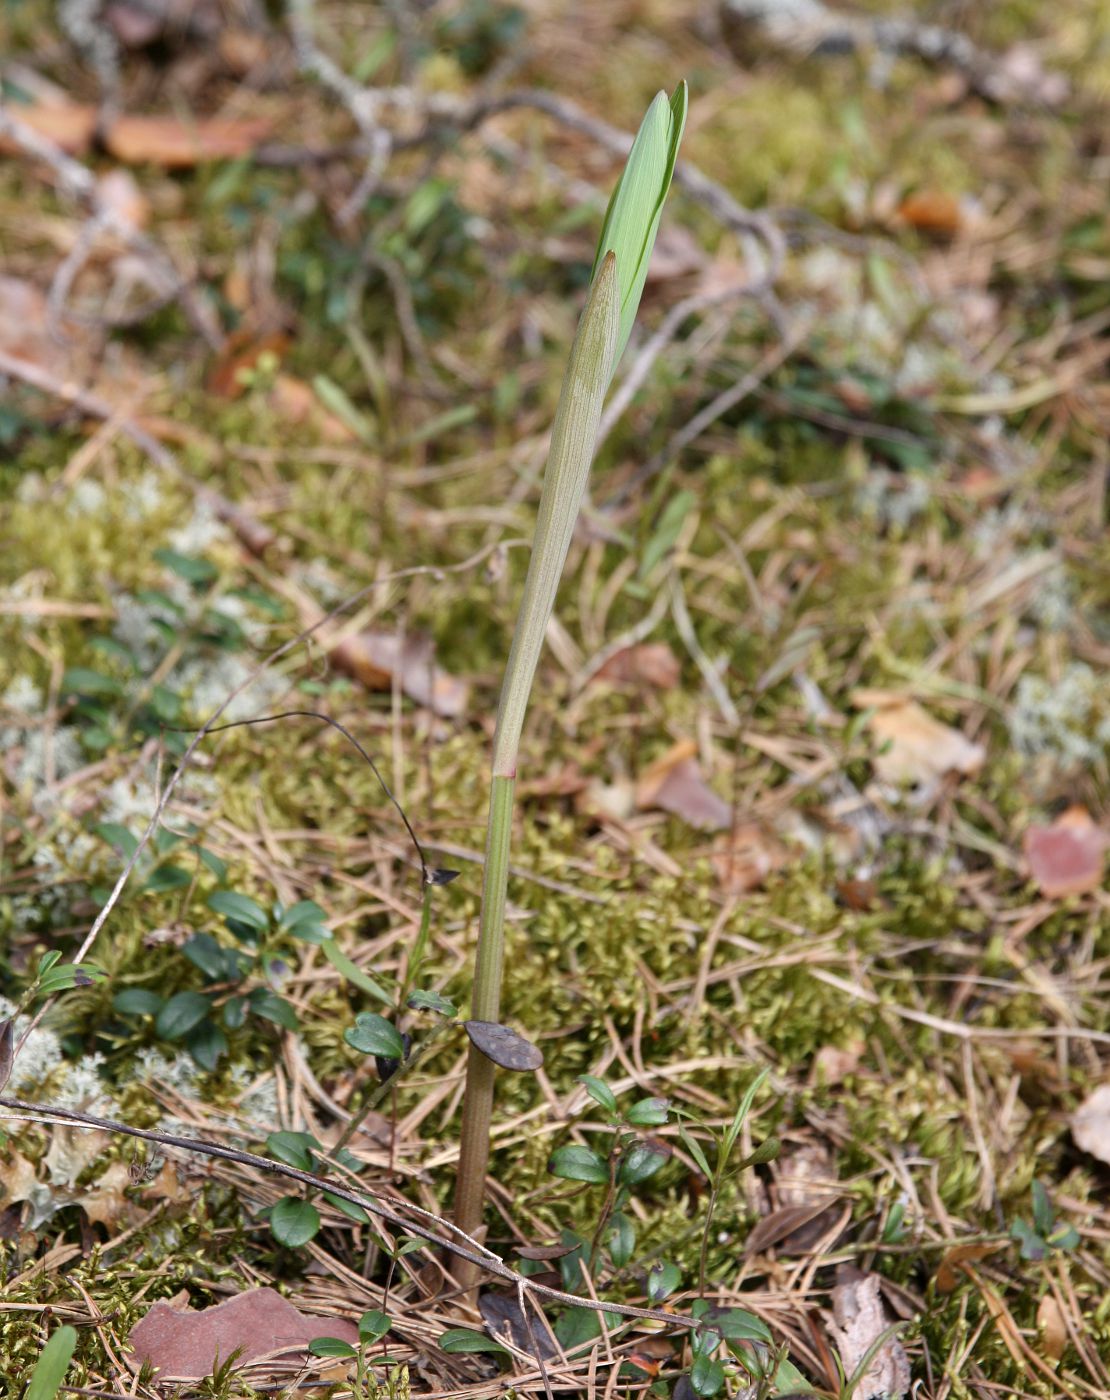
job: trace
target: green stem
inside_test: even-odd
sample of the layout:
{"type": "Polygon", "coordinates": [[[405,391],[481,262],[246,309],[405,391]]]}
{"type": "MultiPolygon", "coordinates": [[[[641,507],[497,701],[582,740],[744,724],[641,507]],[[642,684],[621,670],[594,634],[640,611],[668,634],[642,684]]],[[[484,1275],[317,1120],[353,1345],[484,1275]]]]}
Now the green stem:
{"type": "MultiPolygon", "coordinates": [[[[478,948],[471,1008],[473,1019],[496,1022],[499,1018],[504,936],[504,928],[515,779],[495,776],[492,780],[478,948]]],[[[469,1051],[455,1208],[455,1224],[469,1235],[480,1227],[490,1147],[489,1140],[495,1070],[493,1063],[472,1044],[469,1051]]]]}

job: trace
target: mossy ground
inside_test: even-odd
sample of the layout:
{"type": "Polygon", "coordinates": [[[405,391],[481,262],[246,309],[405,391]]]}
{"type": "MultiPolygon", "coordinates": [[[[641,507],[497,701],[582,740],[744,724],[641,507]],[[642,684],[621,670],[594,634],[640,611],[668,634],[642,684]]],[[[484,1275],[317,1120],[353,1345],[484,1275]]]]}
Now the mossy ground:
{"type": "MultiPolygon", "coordinates": [[[[707,1254],[711,1283],[767,1320],[815,1386],[838,1386],[823,1326],[838,1264],[880,1272],[900,1313],[920,1395],[1105,1394],[1110,1338],[1104,1168],[1072,1142],[1068,1114],[1107,1073],[1109,912],[1105,889],[1047,902],[1025,876],[1021,832],[1072,801],[1107,816],[1110,704],[1098,686],[1110,638],[1104,391],[1098,383],[1110,261],[1098,103],[1106,98],[1110,43],[1098,4],[952,6],[984,45],[1031,38],[1074,85],[1062,111],[994,110],[909,61],[882,72],[861,58],[734,63],[693,4],[537,8],[516,73],[629,128],[656,87],[688,73],[694,101],[686,155],[746,204],[769,208],[791,235],[776,311],[807,329],[782,367],[626,502],[622,486],[693,414],[778,342],[768,305],[737,300],[689,320],[601,451],[527,726],[514,847],[504,1016],[543,1047],[544,1075],[501,1077],[491,1240],[507,1246],[591,1229],[599,1199],[546,1175],[554,1145],[604,1140],[575,1080],[596,1073],[722,1124],[758,1067],[772,1071],[751,1119],[752,1143],[778,1135],[788,1161],[819,1143],[844,1219],[812,1255],[783,1246],[745,1255],[744,1239],[779,1198],[777,1168],[745,1174],[722,1193],[707,1254]],[[782,855],[764,881],[730,894],[706,833],[633,801],[634,783],[657,757],[693,737],[707,782],[782,855]],[[878,783],[865,691],[908,695],[985,748],[981,770],[900,793],[878,783]],[[697,642],[669,607],[649,636],[679,659],[673,687],[576,682],[677,581],[697,642]],[[1030,1211],[1034,1177],[1081,1242],[1024,1260],[1009,1232],[1030,1211]],[[960,212],[939,233],[896,214],[915,193],[960,212]],[[870,845],[845,814],[845,793],[882,821],[870,845]],[[991,1246],[944,1272],[945,1252],[968,1238],[991,1246]],[[708,666],[740,716],[730,718],[705,682],[708,666]]],[[[353,226],[335,215],[355,176],[343,163],[135,170],[156,238],[186,256],[224,333],[238,333],[255,378],[236,396],[212,390],[212,358],[175,304],[129,331],[72,330],[81,374],[152,422],[192,478],[245,505],[276,532],[272,550],[251,556],[186,481],[160,472],[130,441],[14,384],[0,404],[2,855],[0,946],[6,997],[17,1002],[42,951],[73,952],[120,866],[103,822],[141,831],[156,793],[159,722],[198,720],[305,622],[304,599],[326,607],[378,577],[359,624],[433,638],[438,664],[472,686],[464,712],[446,718],[336,673],[311,643],[280,662],[235,715],[317,707],[351,727],[374,754],[435,862],[463,869],[435,898],[433,949],[420,981],[465,1005],[478,909],[489,737],[526,554],[495,545],[529,536],[543,445],[591,253],[593,223],[566,197],[559,170],[608,186],[612,166],[585,138],[533,113],[498,119],[499,149],[462,141],[432,168],[405,149],[353,226]],[[366,439],[352,437],[326,387],[306,418],[293,414],[277,374],[306,387],[321,374],[355,407],[366,439]],[[74,667],[106,678],[99,693],[63,677],[74,667]],[[253,352],[280,332],[279,370],[253,352]]],[[[176,1122],[257,1148],[278,1127],[335,1134],[328,1101],[357,1107],[374,1079],[342,1037],[358,1011],[383,1009],[302,942],[272,930],[249,976],[289,998],[300,1030],[251,1017],[211,1073],[113,1001],[126,988],[168,996],[203,985],[180,947],[198,930],[232,941],[205,901],[215,889],[324,906],[340,947],[385,984],[402,973],[420,915],[416,872],[397,814],[354,749],[310,719],[213,736],[170,810],[163,846],[146,858],[90,954],[108,980],[62,997],[11,1088],[134,1123],[176,1122]]],[[[267,1277],[309,1302],[356,1314],[382,1300],[367,1230],[332,1212],[310,1256],[278,1247],[257,1212],[283,1192],[244,1170],[180,1160],[184,1191],[151,1198],[141,1177],[96,1218],[78,1202],[101,1168],[49,1166],[53,1129],[7,1125],[0,1378],[15,1395],[54,1316],[80,1328],[72,1386],[118,1387],[118,1348],[149,1303],[185,1290],[196,1307],[267,1277]]],[[[270,36],[274,75],[252,96],[224,60],[199,73],[187,46],[127,56],[124,92],[149,107],[156,75],[198,112],[256,101],[288,144],[346,139],[347,119],[270,36]]],[[[399,1129],[372,1167],[431,1209],[449,1203],[463,1048],[452,1039],[383,1105],[399,1129]]],[[[613,1297],[642,1298],[644,1266],[672,1259],[694,1287],[704,1213],[703,1183],[681,1152],[635,1198],[635,1264],[603,1280],[613,1297]]],[[[11,160],[0,173],[0,249],[10,276],[45,290],[77,218],[32,165],[11,160]]],[[[505,60],[506,10],[462,5],[466,50],[433,5],[412,80],[458,92],[505,60]]],[[[414,1389],[499,1383],[475,1361],[435,1357],[435,1324],[452,1322],[412,1267],[396,1286],[395,1357],[413,1362],[414,1389]]],[[[743,248],[702,206],[676,196],[666,216],[703,250],[701,264],[649,286],[644,321],[740,265],[743,248]]],[[[10,45],[78,100],[96,96],[42,4],[5,15],[10,45]]],[[[385,8],[337,4],[326,17],[352,52],[389,29],[385,8]]],[[[99,307],[121,272],[110,248],[78,280],[77,303],[99,307]]],[[[261,1394],[230,1374],[191,1395],[261,1394]]]]}

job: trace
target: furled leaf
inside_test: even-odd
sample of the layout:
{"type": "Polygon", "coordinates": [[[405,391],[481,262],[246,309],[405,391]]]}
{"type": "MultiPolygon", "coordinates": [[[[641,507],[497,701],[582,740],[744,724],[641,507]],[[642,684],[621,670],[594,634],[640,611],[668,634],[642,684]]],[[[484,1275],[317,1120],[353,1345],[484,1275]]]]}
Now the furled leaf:
{"type": "Polygon", "coordinates": [[[73,1327],[66,1325],[58,1328],[48,1340],[35,1364],[26,1393],[26,1400],[53,1400],[64,1381],[77,1343],[77,1332],[73,1327]]]}

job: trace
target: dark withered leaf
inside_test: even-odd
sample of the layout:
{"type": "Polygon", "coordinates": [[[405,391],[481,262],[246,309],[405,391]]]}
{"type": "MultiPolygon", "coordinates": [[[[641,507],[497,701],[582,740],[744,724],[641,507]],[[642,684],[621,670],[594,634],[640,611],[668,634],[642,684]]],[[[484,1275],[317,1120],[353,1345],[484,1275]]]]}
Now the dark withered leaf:
{"type": "Polygon", "coordinates": [[[11,1020],[4,1020],[0,1025],[0,1091],[6,1086],[12,1070],[14,1052],[14,1026],[11,1020]]]}
{"type": "Polygon", "coordinates": [[[514,1071],[534,1071],[543,1065],[543,1053],[534,1045],[509,1027],[498,1023],[475,1020],[467,1020],[464,1024],[468,1036],[477,1049],[499,1067],[514,1071]]]}
{"type": "Polygon", "coordinates": [[[544,1360],[551,1360],[558,1354],[546,1328],[538,1321],[522,1312],[520,1303],[515,1295],[495,1292],[486,1292],[480,1295],[478,1302],[479,1310],[489,1332],[498,1340],[507,1337],[517,1349],[534,1356],[538,1353],[544,1360]]]}
{"type": "Polygon", "coordinates": [[[444,886],[449,884],[459,876],[460,871],[447,868],[434,868],[429,870],[427,880],[428,884],[436,886],[444,886]]]}
{"type": "Polygon", "coordinates": [[[514,1252],[520,1257],[532,1261],[543,1262],[561,1258],[573,1251],[577,1246],[573,1244],[560,1243],[544,1246],[518,1246],[514,1252]]]}

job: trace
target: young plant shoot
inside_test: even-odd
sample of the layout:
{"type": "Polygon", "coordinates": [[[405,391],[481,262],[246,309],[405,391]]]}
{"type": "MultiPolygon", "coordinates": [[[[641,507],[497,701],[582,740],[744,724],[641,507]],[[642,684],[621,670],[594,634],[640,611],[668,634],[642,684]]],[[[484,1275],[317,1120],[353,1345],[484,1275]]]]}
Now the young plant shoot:
{"type": "MultiPolygon", "coordinates": [[[[477,957],[471,1011],[473,1020],[491,1022],[499,1020],[510,840],[519,743],[532,684],[592,460],[603,401],[635,319],[685,123],[688,91],[683,81],[669,101],[661,91],[649,106],[608,207],[595,260],[593,280],[571,351],[556,412],[529,567],[502,688],[493,748],[491,795],[477,957]]],[[[496,1066],[474,1045],[470,1046],[455,1205],[455,1225],[470,1235],[481,1226],[496,1066]]]]}

